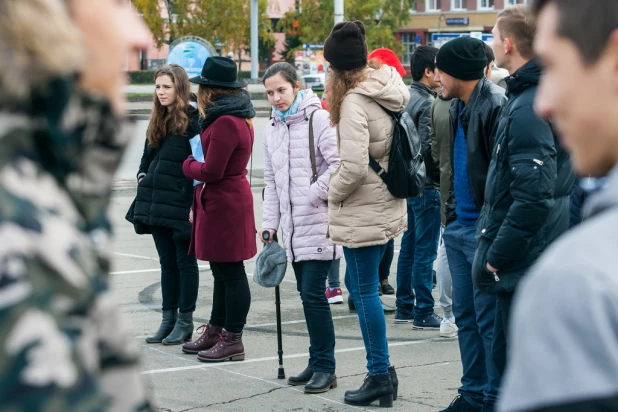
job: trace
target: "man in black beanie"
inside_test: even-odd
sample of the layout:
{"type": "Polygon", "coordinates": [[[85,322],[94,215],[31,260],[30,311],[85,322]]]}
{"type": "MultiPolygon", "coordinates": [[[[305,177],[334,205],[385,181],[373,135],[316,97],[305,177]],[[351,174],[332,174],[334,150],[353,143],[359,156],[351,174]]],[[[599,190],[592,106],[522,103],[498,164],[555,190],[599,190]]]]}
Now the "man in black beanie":
{"type": "Polygon", "coordinates": [[[449,114],[453,138],[451,154],[452,176],[449,192],[454,195],[454,202],[445,205],[446,227],[443,236],[452,277],[452,307],[458,328],[459,345],[463,368],[462,385],[459,389],[459,394],[445,411],[473,412],[478,411],[492,411],[498,395],[500,376],[492,357],[492,341],[495,315],[496,299],[494,295],[486,294],[474,289],[472,283],[472,268],[476,247],[476,225],[484,200],[485,185],[494,141],[493,130],[498,118],[501,106],[506,101],[504,90],[485,78],[484,73],[487,64],[485,44],[479,40],[461,36],[443,45],[436,57],[436,80],[442,84],[442,94],[445,99],[453,99],[449,114]]]}

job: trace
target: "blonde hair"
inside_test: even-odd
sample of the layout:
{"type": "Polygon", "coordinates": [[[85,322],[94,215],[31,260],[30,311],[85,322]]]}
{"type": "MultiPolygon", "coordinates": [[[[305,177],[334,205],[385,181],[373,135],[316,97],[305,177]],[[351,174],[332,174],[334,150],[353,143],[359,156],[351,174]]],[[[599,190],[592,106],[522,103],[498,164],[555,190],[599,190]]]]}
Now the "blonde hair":
{"type": "Polygon", "coordinates": [[[60,0],[1,0],[0,5],[0,89],[3,96],[11,98],[23,98],[35,88],[56,77],[65,76],[78,72],[84,60],[84,53],[80,32],[71,20],[65,2],[60,0]]]}
{"type": "Polygon", "coordinates": [[[501,36],[501,40],[510,37],[516,45],[520,55],[525,58],[530,59],[534,57],[533,44],[536,31],[536,23],[527,5],[520,4],[515,6],[507,7],[498,13],[496,24],[501,36]]]}
{"type": "Polygon", "coordinates": [[[328,70],[329,74],[328,91],[327,100],[329,107],[331,123],[334,126],[339,123],[341,114],[340,112],[342,103],[348,91],[352,89],[365,80],[367,76],[366,67],[348,71],[335,69],[331,66],[328,70]]]}

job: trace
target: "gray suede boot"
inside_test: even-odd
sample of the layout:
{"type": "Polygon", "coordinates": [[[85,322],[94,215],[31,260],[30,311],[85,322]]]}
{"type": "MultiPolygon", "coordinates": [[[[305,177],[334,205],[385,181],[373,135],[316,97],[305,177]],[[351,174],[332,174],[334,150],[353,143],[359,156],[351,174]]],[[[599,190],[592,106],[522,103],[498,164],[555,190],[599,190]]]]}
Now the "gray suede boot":
{"type": "Polygon", "coordinates": [[[176,345],[191,341],[194,328],[193,319],[193,312],[189,312],[187,313],[179,313],[175,324],[171,333],[161,342],[165,345],[176,345]]]}
{"type": "Polygon", "coordinates": [[[146,340],[147,343],[161,343],[163,339],[167,337],[172,331],[176,322],[178,316],[178,312],[177,308],[172,310],[168,310],[162,311],[162,322],[158,330],[154,334],[147,337],[146,340]]]}

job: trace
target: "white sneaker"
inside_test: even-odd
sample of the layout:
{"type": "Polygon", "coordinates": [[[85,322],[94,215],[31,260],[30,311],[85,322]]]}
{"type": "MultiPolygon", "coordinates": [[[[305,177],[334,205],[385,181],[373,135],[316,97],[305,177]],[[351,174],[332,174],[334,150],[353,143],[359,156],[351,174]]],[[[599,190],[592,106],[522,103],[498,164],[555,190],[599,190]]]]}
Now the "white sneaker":
{"type": "Polygon", "coordinates": [[[455,323],[454,323],[449,319],[445,318],[441,321],[440,328],[440,335],[441,337],[450,338],[457,337],[458,332],[458,328],[455,323]]]}

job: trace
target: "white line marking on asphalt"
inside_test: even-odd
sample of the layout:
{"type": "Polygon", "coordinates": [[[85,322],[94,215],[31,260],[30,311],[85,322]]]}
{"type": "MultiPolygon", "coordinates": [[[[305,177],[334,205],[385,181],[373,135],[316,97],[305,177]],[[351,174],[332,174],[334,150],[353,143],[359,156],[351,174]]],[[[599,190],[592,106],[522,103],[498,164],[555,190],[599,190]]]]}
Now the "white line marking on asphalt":
{"type": "Polygon", "coordinates": [[[140,259],[150,260],[159,261],[159,259],[145,256],[130,254],[122,253],[118,252],[114,252],[112,253],[120,256],[129,257],[140,259]]]}
{"type": "MultiPolygon", "coordinates": [[[[272,326],[276,326],[276,323],[263,323],[265,324],[248,325],[244,326],[247,328],[266,327],[272,326]]],[[[297,324],[301,323],[305,323],[306,322],[303,318],[303,320],[299,320],[287,321],[280,323],[283,325],[297,324]]],[[[343,315],[341,316],[333,316],[332,318],[333,320],[351,318],[357,318],[357,315],[343,315]]],[[[134,339],[141,339],[145,338],[150,335],[141,335],[137,336],[133,336],[134,339]]]]}
{"type": "MultiPolygon", "coordinates": [[[[266,323],[262,324],[252,325],[248,325],[245,327],[250,328],[274,326],[278,325],[275,323],[266,323]]],[[[332,318],[333,320],[340,319],[353,318],[357,318],[357,315],[346,315],[342,316],[333,316],[332,318]]],[[[282,322],[281,325],[295,324],[303,323],[307,322],[303,319],[304,320],[298,320],[282,322]]]]}
{"type": "MultiPolygon", "coordinates": [[[[214,367],[214,369],[243,377],[260,381],[287,389],[304,394],[304,391],[297,388],[293,386],[289,386],[285,384],[280,383],[249,375],[231,371],[221,368],[214,367]]],[[[317,398],[351,409],[358,410],[373,412],[372,410],[354,406],[345,404],[316,394],[308,394],[317,398]]]]}
{"type": "MultiPolygon", "coordinates": [[[[111,272],[108,274],[112,275],[129,274],[139,273],[156,272],[160,272],[161,268],[156,268],[158,269],[153,269],[135,270],[125,271],[111,272]]],[[[207,265],[198,265],[199,270],[209,270],[211,266],[207,265]]]]}
{"type": "MultiPolygon", "coordinates": [[[[158,369],[143,371],[142,374],[147,374],[147,375],[182,371],[196,369],[228,366],[236,364],[239,365],[243,364],[278,360],[278,357],[274,356],[272,357],[268,357],[251,359],[240,362],[231,362],[222,364],[218,363],[201,365],[195,365],[189,366],[158,369]]],[[[387,346],[391,347],[395,347],[442,341],[454,340],[457,338],[431,338],[429,339],[399,342],[392,343],[387,346]]],[[[335,353],[345,353],[365,350],[364,346],[360,347],[357,347],[335,350],[335,353]]],[[[291,359],[304,357],[308,357],[310,353],[301,353],[299,354],[284,355],[283,359],[291,359]]]]}

